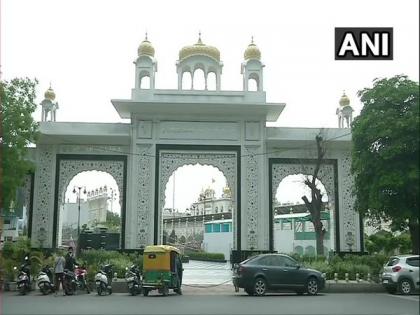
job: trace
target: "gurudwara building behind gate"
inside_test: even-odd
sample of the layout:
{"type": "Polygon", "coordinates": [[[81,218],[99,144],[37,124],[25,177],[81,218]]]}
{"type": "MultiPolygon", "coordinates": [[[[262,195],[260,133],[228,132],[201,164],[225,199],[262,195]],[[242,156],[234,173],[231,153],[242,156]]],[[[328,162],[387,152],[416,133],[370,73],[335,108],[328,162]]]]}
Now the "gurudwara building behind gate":
{"type": "MultiPolygon", "coordinates": [[[[165,200],[165,188],[172,173],[184,165],[212,165],[225,174],[232,199],[232,216],[233,248],[245,250],[274,250],[275,195],[280,182],[288,176],[296,174],[312,174],[317,151],[315,138],[322,130],[317,128],[299,128],[267,127],[265,123],[277,121],[286,105],[282,103],[267,103],[264,88],[264,66],[259,48],[253,41],[246,47],[241,65],[243,89],[239,91],[227,91],[221,89],[223,63],[218,49],[202,42],[201,35],[197,42],[180,50],[176,66],[178,77],[178,89],[156,89],[157,63],[154,46],[147,38],[140,44],[134,68],[135,77],[130,99],[112,99],[111,103],[121,118],[130,119],[130,123],[55,122],[56,101],[52,89],[47,90],[43,104],[43,120],[40,124],[40,137],[33,155],[37,170],[26,179],[27,203],[30,216],[29,233],[34,247],[57,248],[59,216],[65,193],[71,179],[81,172],[94,170],[109,173],[118,185],[122,219],[120,247],[124,249],[138,249],[150,244],[161,244],[163,235],[163,211],[165,200]],[[197,90],[196,73],[204,74],[203,89],[197,90]],[[49,111],[54,114],[48,120],[49,111]]],[[[344,94],[337,110],[340,128],[323,128],[321,136],[326,140],[327,152],[318,176],[327,191],[329,214],[335,223],[330,233],[331,250],[342,252],[363,250],[362,227],[360,218],[353,208],[351,165],[351,135],[349,127],[352,111],[347,98],[344,94]]]]}

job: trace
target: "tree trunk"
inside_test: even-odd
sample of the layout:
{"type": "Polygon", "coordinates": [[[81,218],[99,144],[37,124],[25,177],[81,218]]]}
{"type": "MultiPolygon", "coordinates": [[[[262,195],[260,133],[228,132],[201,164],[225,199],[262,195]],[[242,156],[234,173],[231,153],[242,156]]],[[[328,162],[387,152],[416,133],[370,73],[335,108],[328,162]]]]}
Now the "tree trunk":
{"type": "Polygon", "coordinates": [[[322,223],[320,221],[318,225],[318,226],[315,227],[316,239],[316,251],[318,256],[323,256],[324,254],[324,248],[323,244],[324,236],[324,231],[322,227],[322,223]]]}
{"type": "Polygon", "coordinates": [[[419,234],[420,232],[419,227],[419,223],[417,219],[410,219],[408,224],[409,228],[410,235],[412,244],[412,254],[419,254],[419,234]]]}

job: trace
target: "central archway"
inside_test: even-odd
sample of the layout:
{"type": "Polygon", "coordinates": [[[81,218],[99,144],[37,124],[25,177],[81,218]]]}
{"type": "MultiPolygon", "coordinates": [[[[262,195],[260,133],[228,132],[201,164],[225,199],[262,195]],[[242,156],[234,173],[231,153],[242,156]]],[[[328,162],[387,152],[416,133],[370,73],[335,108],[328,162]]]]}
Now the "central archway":
{"type": "Polygon", "coordinates": [[[240,146],[217,146],[207,145],[203,146],[189,145],[156,145],[156,177],[154,224],[154,243],[158,244],[162,243],[162,237],[163,233],[161,224],[162,220],[162,214],[165,203],[165,189],[171,175],[180,167],[184,165],[196,165],[196,164],[213,166],[220,170],[226,177],[227,183],[231,190],[233,201],[234,215],[232,219],[234,227],[233,243],[233,247],[237,249],[241,248],[241,241],[240,182],[240,146]]]}

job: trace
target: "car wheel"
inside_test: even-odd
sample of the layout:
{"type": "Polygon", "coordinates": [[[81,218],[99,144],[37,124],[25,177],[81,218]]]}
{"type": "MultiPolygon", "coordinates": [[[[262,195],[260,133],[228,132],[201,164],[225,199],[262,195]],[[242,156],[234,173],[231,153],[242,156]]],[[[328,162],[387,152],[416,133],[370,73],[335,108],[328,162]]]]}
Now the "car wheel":
{"type": "Polygon", "coordinates": [[[263,296],[266,292],[267,287],[266,282],[263,278],[258,278],[255,280],[254,287],[254,291],[257,296],[263,296]]]}
{"type": "Polygon", "coordinates": [[[413,290],[413,286],[411,281],[408,279],[401,279],[398,284],[398,290],[401,294],[406,295],[407,295],[411,294],[413,290]]]}
{"type": "Polygon", "coordinates": [[[318,291],[318,282],[316,278],[312,277],[310,277],[307,282],[306,285],[306,290],[309,295],[317,295],[318,291]]]}

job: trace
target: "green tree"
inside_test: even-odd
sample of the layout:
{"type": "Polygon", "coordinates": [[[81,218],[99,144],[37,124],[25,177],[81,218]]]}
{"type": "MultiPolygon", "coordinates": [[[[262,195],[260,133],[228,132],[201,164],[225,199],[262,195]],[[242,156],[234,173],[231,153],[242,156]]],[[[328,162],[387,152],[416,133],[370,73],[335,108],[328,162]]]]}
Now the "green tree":
{"type": "Polygon", "coordinates": [[[25,176],[33,167],[32,163],[26,159],[28,150],[28,145],[36,141],[38,124],[33,120],[32,113],[36,110],[35,97],[35,88],[37,84],[37,80],[16,78],[10,81],[4,81],[0,82],[0,118],[2,122],[0,125],[0,159],[1,163],[0,168],[0,209],[9,210],[16,197],[16,192],[17,188],[23,185],[23,180],[25,176]]]}
{"type": "Polygon", "coordinates": [[[358,92],[359,97],[364,105],[360,115],[354,121],[352,125],[353,150],[352,169],[355,180],[356,209],[362,214],[372,218],[373,222],[380,222],[380,220],[391,220],[393,230],[409,230],[412,243],[412,253],[419,253],[419,83],[409,80],[405,75],[398,75],[388,79],[375,79],[372,88],[366,88],[358,92]]]}

